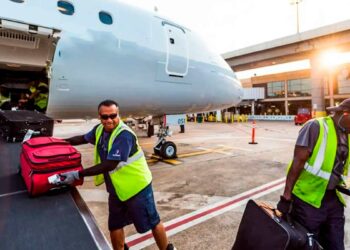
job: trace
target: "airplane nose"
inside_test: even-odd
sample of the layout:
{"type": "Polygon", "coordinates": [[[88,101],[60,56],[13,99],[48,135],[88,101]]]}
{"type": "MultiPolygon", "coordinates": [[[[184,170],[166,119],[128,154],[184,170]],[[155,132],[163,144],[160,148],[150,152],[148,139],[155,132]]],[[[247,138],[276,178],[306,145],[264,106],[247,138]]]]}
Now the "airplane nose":
{"type": "Polygon", "coordinates": [[[235,76],[233,72],[226,72],[220,74],[221,82],[223,83],[221,88],[218,89],[222,90],[220,92],[221,99],[225,105],[226,106],[231,107],[229,106],[234,106],[241,102],[243,95],[243,89],[240,82],[235,76]]]}

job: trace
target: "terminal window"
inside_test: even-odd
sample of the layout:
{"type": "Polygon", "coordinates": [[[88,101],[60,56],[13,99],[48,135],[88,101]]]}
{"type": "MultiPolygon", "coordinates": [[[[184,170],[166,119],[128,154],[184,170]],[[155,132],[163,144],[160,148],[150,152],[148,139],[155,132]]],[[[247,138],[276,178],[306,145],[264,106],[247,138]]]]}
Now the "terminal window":
{"type": "Polygon", "coordinates": [[[296,97],[311,96],[311,79],[307,78],[302,78],[304,79],[298,79],[288,80],[287,84],[288,92],[287,90],[288,96],[289,97],[296,97]]]}
{"type": "Polygon", "coordinates": [[[267,97],[270,98],[284,98],[285,93],[284,82],[285,81],[278,81],[276,82],[269,82],[267,85],[267,97]]]}

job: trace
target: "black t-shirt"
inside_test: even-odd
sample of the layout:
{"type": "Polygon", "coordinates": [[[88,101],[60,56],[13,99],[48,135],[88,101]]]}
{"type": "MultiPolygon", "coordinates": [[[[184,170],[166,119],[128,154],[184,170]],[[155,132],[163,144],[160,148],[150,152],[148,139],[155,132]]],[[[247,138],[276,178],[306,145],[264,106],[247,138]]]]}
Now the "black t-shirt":
{"type": "MultiPolygon", "coordinates": [[[[333,190],[340,180],[344,170],[345,163],[347,159],[348,155],[348,135],[342,131],[335,125],[337,136],[337,143],[338,141],[335,163],[334,161],[334,165],[327,189],[333,190]]],[[[303,126],[300,131],[296,142],[296,146],[307,147],[311,157],[312,153],[315,146],[320,132],[320,126],[318,120],[311,120],[303,126]]]]}

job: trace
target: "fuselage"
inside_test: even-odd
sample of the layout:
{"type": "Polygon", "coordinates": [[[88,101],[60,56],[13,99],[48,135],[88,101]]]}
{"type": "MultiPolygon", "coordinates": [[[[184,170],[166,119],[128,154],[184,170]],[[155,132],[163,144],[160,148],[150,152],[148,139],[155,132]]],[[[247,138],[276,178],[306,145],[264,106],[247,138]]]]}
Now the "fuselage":
{"type": "Polygon", "coordinates": [[[79,118],[95,117],[98,103],[105,99],[113,99],[119,103],[122,115],[138,116],[193,113],[227,108],[241,102],[242,88],[233,71],[219,55],[211,52],[194,32],[184,27],[150,12],[118,2],[97,0],[73,0],[68,2],[74,5],[74,15],[63,15],[58,9],[56,0],[28,0],[23,3],[16,3],[9,0],[0,0],[0,19],[47,28],[55,31],[55,40],[52,46],[52,58],[45,68],[49,68],[49,92],[48,115],[58,118],[79,118]],[[102,23],[99,18],[99,11],[107,12],[114,21],[109,25],[102,23]]]}

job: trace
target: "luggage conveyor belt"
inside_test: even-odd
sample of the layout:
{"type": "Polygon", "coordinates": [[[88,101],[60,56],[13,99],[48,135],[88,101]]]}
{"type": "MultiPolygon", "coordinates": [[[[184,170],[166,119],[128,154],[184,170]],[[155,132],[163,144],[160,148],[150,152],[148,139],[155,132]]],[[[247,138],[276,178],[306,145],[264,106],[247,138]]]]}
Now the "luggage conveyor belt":
{"type": "Polygon", "coordinates": [[[102,233],[97,226],[89,210],[77,190],[73,188],[69,191],[45,195],[38,197],[32,198],[28,196],[25,185],[19,173],[18,175],[19,157],[21,147],[21,143],[6,143],[0,140],[0,249],[47,249],[51,250],[60,249],[111,249],[108,243],[102,233]]]}

